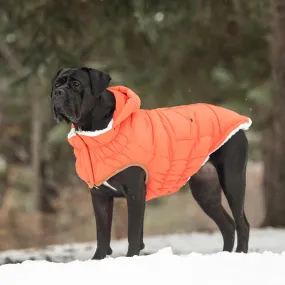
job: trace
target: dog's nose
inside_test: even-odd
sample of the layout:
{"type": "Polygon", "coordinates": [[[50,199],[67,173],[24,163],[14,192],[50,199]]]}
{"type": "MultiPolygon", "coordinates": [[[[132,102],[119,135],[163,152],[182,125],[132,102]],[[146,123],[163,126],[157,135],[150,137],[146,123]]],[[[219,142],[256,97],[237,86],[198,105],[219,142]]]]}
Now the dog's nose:
{"type": "Polygon", "coordinates": [[[65,93],[66,92],[62,89],[58,89],[55,91],[55,95],[58,96],[63,96],[65,93]]]}

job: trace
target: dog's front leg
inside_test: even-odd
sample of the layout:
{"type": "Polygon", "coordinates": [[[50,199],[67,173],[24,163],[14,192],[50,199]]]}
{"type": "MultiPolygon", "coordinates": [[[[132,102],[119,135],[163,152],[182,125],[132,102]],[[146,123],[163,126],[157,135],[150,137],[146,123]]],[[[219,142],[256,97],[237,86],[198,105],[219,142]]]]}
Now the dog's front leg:
{"type": "Polygon", "coordinates": [[[135,255],[139,255],[140,251],[142,247],[142,232],[144,216],[145,200],[142,199],[138,197],[131,197],[131,196],[127,198],[128,210],[128,244],[129,242],[128,248],[127,257],[131,257],[135,255]]]}
{"type": "Polygon", "coordinates": [[[113,204],[114,198],[103,193],[102,193],[95,189],[91,189],[92,202],[96,221],[97,245],[96,251],[92,259],[96,259],[96,260],[105,258],[107,254],[112,254],[112,251],[110,247],[111,235],[111,230],[113,210],[113,204]]]}
{"type": "Polygon", "coordinates": [[[145,197],[146,193],[145,186],[145,181],[141,181],[137,183],[133,183],[128,190],[127,200],[128,212],[128,244],[129,242],[128,248],[127,257],[131,257],[135,255],[139,255],[140,251],[144,246],[143,241],[143,227],[145,207],[145,197]]]}

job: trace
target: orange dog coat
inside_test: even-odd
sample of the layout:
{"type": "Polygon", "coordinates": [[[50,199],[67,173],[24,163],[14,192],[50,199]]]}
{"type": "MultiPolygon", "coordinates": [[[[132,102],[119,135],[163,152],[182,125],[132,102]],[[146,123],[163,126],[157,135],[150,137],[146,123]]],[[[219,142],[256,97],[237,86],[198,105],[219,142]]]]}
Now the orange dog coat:
{"type": "Polygon", "coordinates": [[[73,146],[76,159],[76,170],[79,177],[87,183],[90,188],[100,185],[119,172],[131,166],[141,166],[147,173],[146,185],[146,201],[151,199],[176,192],[188,181],[191,176],[197,172],[209,158],[210,154],[220,147],[234,134],[241,129],[247,130],[251,124],[251,120],[230,110],[213,105],[200,103],[173,107],[148,110],[140,109],[140,98],[129,88],[121,86],[107,88],[114,94],[116,101],[116,107],[113,118],[106,129],[92,132],[84,131],[76,131],[73,126],[68,136],[69,143],[73,146]]]}

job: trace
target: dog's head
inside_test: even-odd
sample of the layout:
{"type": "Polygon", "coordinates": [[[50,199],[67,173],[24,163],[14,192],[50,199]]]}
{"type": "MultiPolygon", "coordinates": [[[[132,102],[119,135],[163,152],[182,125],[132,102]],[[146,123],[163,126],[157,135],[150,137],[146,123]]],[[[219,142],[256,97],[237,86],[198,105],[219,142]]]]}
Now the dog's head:
{"type": "Polygon", "coordinates": [[[101,71],[91,68],[83,67],[81,68],[68,68],[60,69],[52,80],[52,90],[51,94],[52,102],[52,107],[54,118],[57,122],[77,123],[89,113],[95,106],[97,100],[108,86],[111,79],[109,75],[101,71]]]}

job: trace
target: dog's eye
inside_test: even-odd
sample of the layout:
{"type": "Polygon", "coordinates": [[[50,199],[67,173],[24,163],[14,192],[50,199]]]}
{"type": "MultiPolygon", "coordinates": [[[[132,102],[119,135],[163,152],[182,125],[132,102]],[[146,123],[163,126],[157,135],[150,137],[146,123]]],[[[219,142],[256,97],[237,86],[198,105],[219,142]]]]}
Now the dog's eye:
{"type": "Polygon", "coordinates": [[[73,86],[78,87],[80,84],[78,81],[73,81],[73,86]]]}
{"type": "Polygon", "coordinates": [[[60,86],[60,83],[56,82],[58,83],[55,83],[55,86],[56,88],[60,86]]]}

